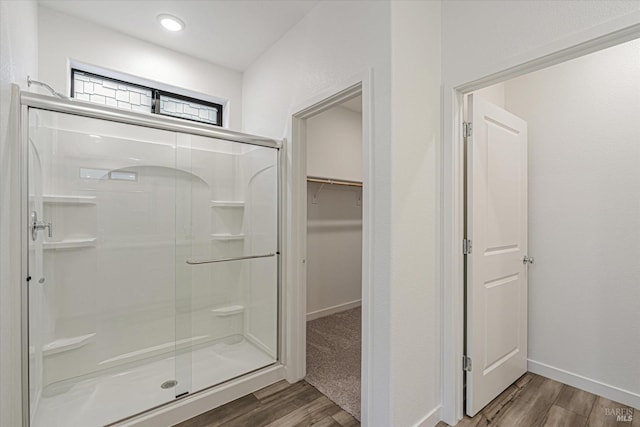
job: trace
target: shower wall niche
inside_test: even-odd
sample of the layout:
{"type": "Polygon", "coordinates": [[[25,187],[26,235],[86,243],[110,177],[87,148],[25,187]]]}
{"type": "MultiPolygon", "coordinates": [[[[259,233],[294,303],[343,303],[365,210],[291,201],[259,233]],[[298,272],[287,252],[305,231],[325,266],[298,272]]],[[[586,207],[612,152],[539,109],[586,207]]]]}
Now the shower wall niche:
{"type": "Polygon", "coordinates": [[[104,425],[139,413],[184,395],[218,384],[277,362],[278,272],[278,220],[277,148],[270,147],[29,108],[29,212],[49,227],[35,232],[35,240],[29,237],[29,374],[31,426],[104,425]]]}

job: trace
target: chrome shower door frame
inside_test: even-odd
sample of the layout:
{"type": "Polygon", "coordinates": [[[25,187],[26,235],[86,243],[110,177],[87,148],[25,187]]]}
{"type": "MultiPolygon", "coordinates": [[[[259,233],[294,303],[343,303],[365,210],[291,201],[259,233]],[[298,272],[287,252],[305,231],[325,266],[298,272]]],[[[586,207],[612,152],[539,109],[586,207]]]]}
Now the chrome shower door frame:
{"type": "MultiPolygon", "coordinates": [[[[20,153],[19,175],[20,179],[20,192],[21,262],[20,301],[21,333],[21,379],[22,427],[30,427],[29,360],[29,283],[31,279],[29,275],[29,240],[30,236],[29,207],[29,113],[31,108],[115,122],[185,134],[200,136],[276,149],[277,185],[277,232],[277,252],[268,256],[277,256],[277,312],[276,316],[277,346],[276,361],[272,366],[282,364],[282,327],[282,272],[283,186],[282,158],[284,145],[282,141],[246,134],[195,122],[188,122],[177,118],[125,111],[81,101],[63,99],[20,91],[13,101],[20,104],[18,144],[20,153]]],[[[215,385],[190,394],[179,401],[205,392],[215,385]]],[[[145,412],[126,419],[134,418],[157,408],[148,408],[145,412]]],[[[166,407],[172,405],[177,399],[161,406],[166,407]]]]}

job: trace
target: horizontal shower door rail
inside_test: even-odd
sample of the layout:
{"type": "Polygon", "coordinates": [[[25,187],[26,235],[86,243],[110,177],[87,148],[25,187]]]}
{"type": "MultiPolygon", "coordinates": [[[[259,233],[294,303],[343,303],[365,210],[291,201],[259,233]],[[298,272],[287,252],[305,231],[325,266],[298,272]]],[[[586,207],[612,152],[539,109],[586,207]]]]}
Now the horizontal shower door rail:
{"type": "Polygon", "coordinates": [[[115,108],[72,99],[68,100],[27,92],[20,92],[21,104],[29,107],[63,113],[146,127],[182,133],[196,135],[229,141],[278,149],[281,148],[281,142],[276,140],[237,132],[211,125],[190,122],[177,118],[128,111],[115,108]]]}
{"type": "Polygon", "coordinates": [[[269,254],[246,256],[218,259],[206,260],[192,259],[186,260],[186,263],[190,265],[194,265],[207,264],[225,262],[243,260],[272,257],[276,255],[276,253],[269,253],[269,254]]]}

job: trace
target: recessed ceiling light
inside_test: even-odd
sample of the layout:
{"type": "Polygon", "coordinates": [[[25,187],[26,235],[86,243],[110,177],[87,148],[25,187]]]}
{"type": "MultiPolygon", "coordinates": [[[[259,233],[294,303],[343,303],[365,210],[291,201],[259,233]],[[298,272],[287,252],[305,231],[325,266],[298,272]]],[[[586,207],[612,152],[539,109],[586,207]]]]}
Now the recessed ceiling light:
{"type": "Polygon", "coordinates": [[[157,18],[161,25],[166,29],[173,32],[181,31],[185,27],[185,23],[177,17],[167,14],[160,14],[157,18]]]}

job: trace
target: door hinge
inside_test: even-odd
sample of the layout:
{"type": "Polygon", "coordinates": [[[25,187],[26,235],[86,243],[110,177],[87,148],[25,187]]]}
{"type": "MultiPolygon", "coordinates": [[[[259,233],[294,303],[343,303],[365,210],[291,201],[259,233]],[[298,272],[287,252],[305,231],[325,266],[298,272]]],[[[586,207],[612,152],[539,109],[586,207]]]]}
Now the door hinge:
{"type": "Polygon", "coordinates": [[[471,357],[467,356],[463,356],[463,370],[467,372],[471,372],[472,368],[472,361],[471,357]]]}
{"type": "Polygon", "coordinates": [[[463,255],[468,255],[472,253],[472,241],[469,239],[463,239],[463,255]]]}
{"type": "Polygon", "coordinates": [[[472,135],[472,123],[470,122],[463,122],[463,137],[466,138],[471,137],[472,135]]]}

